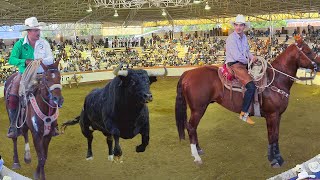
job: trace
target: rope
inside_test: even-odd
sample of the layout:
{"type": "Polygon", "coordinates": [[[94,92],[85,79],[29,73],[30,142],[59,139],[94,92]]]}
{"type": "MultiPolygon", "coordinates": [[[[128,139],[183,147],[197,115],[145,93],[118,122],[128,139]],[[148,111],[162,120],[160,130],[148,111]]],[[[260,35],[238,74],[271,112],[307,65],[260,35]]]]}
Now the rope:
{"type": "Polygon", "coordinates": [[[267,67],[267,61],[263,58],[259,56],[258,55],[257,60],[254,64],[253,61],[249,61],[248,66],[248,70],[250,76],[251,74],[251,78],[252,77],[254,81],[258,81],[262,79],[266,71],[267,67]]]}
{"type": "Polygon", "coordinates": [[[264,57],[257,56],[257,60],[254,64],[252,61],[249,61],[248,66],[248,71],[249,75],[253,78],[254,81],[260,81],[263,77],[265,74],[268,67],[268,63],[272,68],[273,72],[273,76],[272,79],[269,84],[260,86],[256,85],[259,88],[265,88],[271,85],[274,80],[275,76],[275,74],[274,70],[275,70],[270,63],[263,58],[264,57]]]}
{"type": "MultiPolygon", "coordinates": [[[[40,65],[40,61],[37,60],[31,61],[26,68],[25,72],[22,75],[19,88],[19,94],[20,98],[22,98],[20,102],[23,103],[19,106],[16,118],[16,126],[17,128],[21,128],[25,123],[26,122],[27,114],[24,117],[25,117],[20,126],[18,126],[18,121],[19,115],[22,109],[21,106],[25,107],[25,112],[28,113],[28,109],[27,102],[26,92],[30,91],[34,83],[33,83],[36,77],[36,72],[40,65]]],[[[23,114],[19,116],[22,117],[23,117],[23,114]]]]}

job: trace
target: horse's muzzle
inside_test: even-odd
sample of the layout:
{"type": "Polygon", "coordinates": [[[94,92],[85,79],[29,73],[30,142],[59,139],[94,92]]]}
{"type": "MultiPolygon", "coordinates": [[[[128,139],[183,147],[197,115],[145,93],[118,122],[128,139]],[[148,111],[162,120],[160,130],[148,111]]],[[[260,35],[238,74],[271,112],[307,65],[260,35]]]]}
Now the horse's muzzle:
{"type": "Polygon", "coordinates": [[[312,63],[314,67],[314,71],[316,72],[318,68],[317,65],[317,63],[313,62],[312,63]]]}
{"type": "Polygon", "coordinates": [[[61,108],[63,104],[64,100],[65,99],[61,96],[57,97],[59,96],[54,96],[52,100],[53,100],[53,102],[59,107],[57,108],[61,108]]]}

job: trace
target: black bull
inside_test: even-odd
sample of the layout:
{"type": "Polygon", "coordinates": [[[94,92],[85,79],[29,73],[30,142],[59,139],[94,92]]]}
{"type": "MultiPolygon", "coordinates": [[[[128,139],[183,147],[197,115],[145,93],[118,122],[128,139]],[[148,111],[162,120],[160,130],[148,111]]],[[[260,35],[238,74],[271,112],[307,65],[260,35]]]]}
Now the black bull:
{"type": "Polygon", "coordinates": [[[142,136],[142,143],[136,147],[136,152],[144,152],[146,147],[149,143],[149,112],[146,103],[152,101],[152,95],[150,92],[150,84],[157,81],[156,76],[167,75],[166,67],[164,73],[160,74],[144,71],[146,70],[134,70],[120,71],[120,66],[114,70],[114,74],[118,75],[103,88],[95,89],[86,96],[83,109],[80,115],[73,120],[68,121],[62,124],[62,129],[65,129],[67,126],[79,123],[83,134],[88,139],[88,144],[87,159],[92,159],[92,144],[93,136],[92,134],[94,130],[99,130],[107,137],[107,141],[109,152],[109,160],[113,160],[113,155],[120,157],[122,154],[121,148],[119,144],[119,137],[126,139],[131,139],[140,133],[142,136]],[[113,138],[115,142],[115,146],[113,150],[113,138]]]}

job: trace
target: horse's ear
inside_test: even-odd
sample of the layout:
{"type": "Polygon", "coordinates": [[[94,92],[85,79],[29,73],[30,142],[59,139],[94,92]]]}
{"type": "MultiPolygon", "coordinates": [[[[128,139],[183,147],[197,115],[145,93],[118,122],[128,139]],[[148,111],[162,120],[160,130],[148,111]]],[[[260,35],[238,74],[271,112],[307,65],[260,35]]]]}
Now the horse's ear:
{"type": "Polygon", "coordinates": [[[42,61],[40,61],[40,64],[44,70],[45,71],[49,70],[47,69],[49,68],[45,65],[44,65],[42,61]]]}
{"type": "Polygon", "coordinates": [[[58,58],[53,65],[54,65],[54,67],[58,68],[60,60],[60,58],[58,58]]]}

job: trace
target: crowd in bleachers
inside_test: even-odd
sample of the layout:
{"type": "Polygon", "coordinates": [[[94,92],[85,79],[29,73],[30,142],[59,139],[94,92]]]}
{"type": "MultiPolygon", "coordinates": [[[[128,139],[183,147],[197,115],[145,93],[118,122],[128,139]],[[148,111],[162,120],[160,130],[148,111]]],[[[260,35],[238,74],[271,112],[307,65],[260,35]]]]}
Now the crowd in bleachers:
{"type": "MultiPolygon", "coordinates": [[[[111,69],[117,66],[120,62],[123,63],[125,68],[133,68],[159,66],[187,66],[192,65],[215,64],[224,62],[225,48],[225,40],[215,36],[211,36],[207,33],[200,35],[195,32],[185,34],[175,38],[171,33],[167,33],[162,37],[155,34],[150,38],[119,38],[117,37],[108,39],[108,38],[90,41],[85,39],[67,40],[63,42],[56,42],[55,40],[47,39],[53,51],[54,57],[60,60],[60,70],[63,72],[72,72],[93,71],[111,69]]],[[[259,36],[266,36],[270,31],[268,28],[265,32],[252,29],[247,32],[250,46],[253,53],[265,57],[265,59],[272,59],[282,52],[288,45],[289,36],[279,43],[278,36],[273,36],[272,39],[262,40],[259,36]]],[[[15,67],[10,67],[7,63],[10,55],[10,51],[0,51],[0,68],[1,73],[0,80],[2,82],[12,73],[16,71],[15,67]]],[[[303,34],[308,42],[313,42],[312,49],[317,52],[320,52],[319,39],[320,30],[315,30],[308,26],[308,33],[303,34]]],[[[4,45],[0,39],[0,48],[4,45]]]]}

